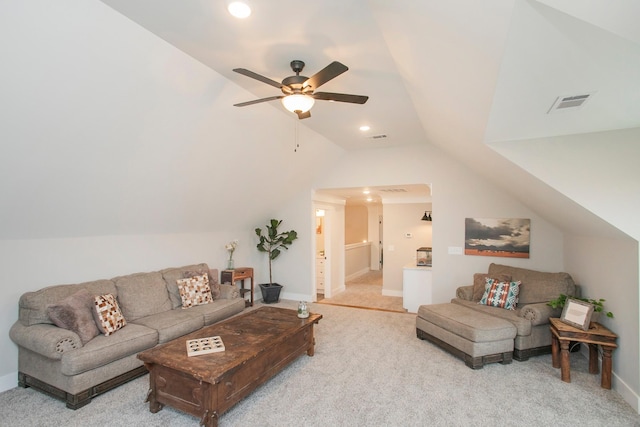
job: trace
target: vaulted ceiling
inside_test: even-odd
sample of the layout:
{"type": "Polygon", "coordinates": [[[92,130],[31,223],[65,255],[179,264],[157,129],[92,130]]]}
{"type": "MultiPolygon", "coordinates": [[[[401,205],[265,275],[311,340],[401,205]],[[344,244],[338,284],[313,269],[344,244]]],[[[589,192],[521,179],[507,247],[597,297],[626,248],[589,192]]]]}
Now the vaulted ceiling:
{"type": "MultiPolygon", "coordinates": [[[[117,0],[102,1],[260,98],[281,94],[278,89],[231,71],[243,67],[277,81],[293,74],[289,62],[297,58],[307,64],[302,74],[310,76],[335,60],[343,63],[351,69],[323,86],[323,91],[369,95],[370,99],[364,106],[318,101],[304,124],[347,149],[384,145],[422,143],[426,141],[446,146],[460,144],[460,152],[480,142],[516,140],[554,135],[575,134],[640,126],[640,93],[636,77],[640,62],[640,32],[634,18],[640,16],[638,2],[617,0],[602,6],[557,0],[433,1],[351,1],[329,0],[304,4],[294,0],[250,1],[254,13],[244,21],[232,17],[226,12],[227,1],[117,0]],[[594,94],[581,110],[547,114],[558,96],[594,94]],[[462,115],[467,129],[452,129],[451,125],[462,115]],[[364,123],[372,127],[364,134],[357,129],[364,123]],[[370,139],[377,134],[388,138],[370,139]]],[[[270,103],[243,107],[256,109],[283,108],[277,100],[270,103]]]]}
{"type": "MultiPolygon", "coordinates": [[[[554,198],[556,212],[546,212],[568,230],[580,223],[573,214],[563,219],[562,213],[574,201],[560,197],[537,178],[503,157],[510,151],[503,146],[553,137],[640,127],[640,28],[637,24],[640,4],[631,0],[616,0],[598,3],[557,0],[469,0],[441,1],[329,0],[301,4],[293,0],[251,0],[252,16],[241,21],[226,13],[227,0],[106,0],[102,1],[254,95],[256,99],[280,94],[278,89],[231,71],[235,68],[245,68],[277,81],[293,74],[289,62],[298,58],[307,64],[303,74],[309,76],[336,60],[348,66],[350,70],[324,85],[321,90],[370,96],[365,105],[317,101],[310,117],[299,122],[348,150],[411,144],[436,144],[487,177],[487,164],[519,179],[495,181],[535,206],[554,198]],[[553,112],[552,106],[560,98],[587,94],[590,98],[580,107],[553,112]],[[359,131],[361,125],[371,126],[368,132],[359,131]]],[[[244,107],[248,116],[276,108],[288,115],[278,100],[244,107]]],[[[251,100],[239,95],[233,103],[251,100]]]]}
{"type": "MultiPolygon", "coordinates": [[[[249,194],[254,205],[270,209],[311,185],[323,164],[346,154],[353,159],[368,148],[441,149],[567,232],[615,227],[638,239],[640,226],[631,209],[620,208],[640,192],[640,173],[635,163],[640,154],[640,30],[637,25],[640,3],[633,0],[615,0],[600,3],[559,0],[467,0],[437,1],[331,0],[303,3],[290,0],[249,0],[254,14],[242,21],[228,15],[225,0],[106,0],[87,2],[10,1],[0,5],[0,50],[8,65],[1,70],[2,108],[0,132],[4,142],[0,159],[0,190],[11,209],[2,210],[2,238],[26,238],[116,234],[198,232],[236,219],[232,210],[217,210],[218,200],[228,195],[224,183],[240,169],[231,159],[242,159],[243,168],[257,171],[266,160],[279,171],[263,179],[233,180],[234,195],[249,194]],[[242,67],[278,81],[292,74],[289,63],[296,58],[306,63],[303,74],[310,76],[335,60],[348,66],[349,70],[322,86],[321,90],[370,96],[365,105],[317,101],[309,119],[298,120],[276,101],[235,108],[235,103],[276,95],[279,89],[231,71],[242,67]],[[559,96],[591,95],[582,107],[548,113],[559,96]],[[299,132],[306,141],[302,155],[291,150],[299,132]],[[201,203],[201,209],[184,208],[201,203]]],[[[418,182],[380,182],[375,185],[414,184],[418,182]]]]}

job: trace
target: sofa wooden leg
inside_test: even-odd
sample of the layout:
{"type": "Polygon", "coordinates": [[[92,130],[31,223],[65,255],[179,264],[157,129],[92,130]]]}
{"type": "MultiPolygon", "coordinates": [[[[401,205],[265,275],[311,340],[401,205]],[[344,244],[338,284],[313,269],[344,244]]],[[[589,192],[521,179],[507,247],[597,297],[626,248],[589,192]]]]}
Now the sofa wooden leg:
{"type": "Polygon", "coordinates": [[[65,402],[67,408],[75,410],[89,404],[93,398],[129,381],[147,374],[148,372],[144,365],[125,373],[76,394],[72,394],[44,382],[21,372],[18,373],[18,383],[22,388],[31,387],[53,397],[65,402]]]}
{"type": "Polygon", "coordinates": [[[468,355],[465,354],[464,359],[465,364],[470,368],[475,370],[479,369],[483,369],[484,363],[483,357],[472,357],[468,355]]]}
{"type": "Polygon", "coordinates": [[[22,388],[28,388],[29,386],[26,381],[25,374],[21,372],[18,372],[18,386],[22,388]]]}
{"type": "Polygon", "coordinates": [[[504,364],[508,364],[512,363],[513,357],[513,353],[511,352],[505,352],[507,353],[502,353],[502,360],[500,363],[504,365],[504,364]]]}
{"type": "Polygon", "coordinates": [[[85,391],[74,395],[67,393],[65,401],[66,403],[66,407],[70,409],[75,410],[80,408],[90,403],[91,401],[92,394],[90,390],[85,391]]]}

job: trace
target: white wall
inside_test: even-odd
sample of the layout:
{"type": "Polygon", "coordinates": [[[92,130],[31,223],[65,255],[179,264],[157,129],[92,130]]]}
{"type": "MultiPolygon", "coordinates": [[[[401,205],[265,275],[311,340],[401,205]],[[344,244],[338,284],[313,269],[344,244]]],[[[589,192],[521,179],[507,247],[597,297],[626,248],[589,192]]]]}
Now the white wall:
{"type": "Polygon", "coordinates": [[[345,205],[345,240],[346,244],[362,243],[369,240],[368,231],[369,226],[368,221],[368,210],[366,206],[360,205],[345,205]]]}
{"type": "MultiPolygon", "coordinates": [[[[399,185],[432,183],[433,227],[433,303],[447,302],[453,297],[457,286],[471,284],[473,273],[486,271],[490,262],[501,262],[523,267],[548,271],[563,271],[563,235],[559,230],[531,209],[498,189],[452,159],[436,147],[427,144],[420,146],[380,149],[344,153],[341,159],[332,164],[331,174],[319,174],[313,188],[326,188],[399,185]],[[448,255],[448,246],[464,247],[464,221],[465,217],[489,217],[502,218],[506,217],[531,218],[532,229],[531,244],[531,258],[523,260],[455,255],[448,255]]],[[[403,261],[410,260],[407,253],[403,261]]],[[[390,235],[382,238],[387,241],[390,235]]],[[[424,209],[417,218],[422,216],[424,209]]]]}
{"type": "MultiPolygon", "coordinates": [[[[637,166],[637,160],[640,156],[640,128],[633,128],[575,135],[566,135],[535,139],[503,142],[490,145],[498,152],[530,173],[633,238],[640,241],[640,224],[635,213],[640,207],[640,170],[637,166]]],[[[548,209],[559,217],[563,216],[561,212],[554,212],[551,205],[548,209]]],[[[566,229],[571,229],[568,223],[566,229]]]]}
{"type": "Polygon", "coordinates": [[[433,223],[421,220],[425,210],[431,210],[430,205],[426,203],[383,203],[384,260],[383,273],[383,294],[391,296],[402,296],[403,284],[403,267],[409,264],[416,266],[417,261],[417,249],[424,246],[432,247],[432,233],[433,223]],[[406,237],[408,233],[412,237],[406,237]]]}
{"type": "MultiPolygon", "coordinates": [[[[595,299],[605,298],[605,309],[614,313],[613,319],[601,316],[600,322],[617,334],[619,348],[613,352],[613,388],[622,394],[626,401],[631,403],[638,402],[639,397],[637,392],[640,388],[640,370],[638,356],[640,352],[638,337],[640,333],[638,322],[638,301],[640,297],[637,284],[639,279],[636,264],[638,257],[638,242],[630,238],[618,239],[598,238],[575,235],[568,235],[565,240],[565,268],[581,286],[583,296],[595,299]]],[[[635,405],[637,411],[639,406],[635,405]]]]}
{"type": "Polygon", "coordinates": [[[547,201],[545,211],[567,234],[565,255],[567,259],[566,270],[586,283],[590,293],[606,299],[613,313],[623,313],[625,321],[613,320],[609,323],[614,332],[623,334],[625,338],[617,352],[614,370],[624,383],[619,390],[630,404],[640,411],[640,362],[638,355],[640,320],[639,278],[640,264],[637,246],[640,239],[640,225],[636,213],[640,207],[640,169],[637,164],[640,153],[640,127],[576,135],[568,135],[491,144],[494,149],[572,201],[575,206],[547,201]],[[619,275],[623,277],[622,281],[610,280],[619,275]]]}
{"type": "Polygon", "coordinates": [[[347,244],[345,247],[345,256],[344,260],[345,268],[345,281],[347,282],[370,271],[371,259],[371,244],[367,242],[365,243],[347,244]]]}

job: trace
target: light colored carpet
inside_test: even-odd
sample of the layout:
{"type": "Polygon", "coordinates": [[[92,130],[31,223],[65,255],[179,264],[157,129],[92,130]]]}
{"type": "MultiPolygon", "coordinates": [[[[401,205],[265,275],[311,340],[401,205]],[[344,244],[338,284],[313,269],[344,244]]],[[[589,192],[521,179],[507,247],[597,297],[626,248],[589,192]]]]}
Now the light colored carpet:
{"type": "MultiPolygon", "coordinates": [[[[556,426],[640,426],[640,417],[615,391],[600,389],[600,376],[588,374],[588,362],[579,354],[571,354],[572,384],[561,382],[559,370],[552,368],[550,355],[535,357],[526,362],[514,362],[508,365],[492,364],[478,370],[470,370],[462,361],[415,336],[415,315],[349,308],[311,303],[311,310],[325,316],[315,328],[316,350],[314,358],[303,355],[220,418],[220,427],[283,426],[556,426]]],[[[25,426],[198,426],[198,419],[167,407],[156,414],[150,413],[144,401],[148,385],[147,375],[96,398],[87,406],[75,411],[66,409],[63,403],[30,389],[13,389],[0,395],[0,425],[16,427],[25,426]]],[[[294,309],[298,302],[284,301],[275,305],[294,309]]]]}
{"type": "Polygon", "coordinates": [[[382,296],[382,271],[371,271],[345,283],[345,291],[324,299],[318,302],[323,304],[340,305],[345,306],[366,308],[404,313],[403,300],[401,297],[382,296]]]}
{"type": "Polygon", "coordinates": [[[366,284],[379,286],[383,286],[383,274],[382,270],[372,270],[355,278],[346,282],[346,285],[357,284],[366,284]]]}

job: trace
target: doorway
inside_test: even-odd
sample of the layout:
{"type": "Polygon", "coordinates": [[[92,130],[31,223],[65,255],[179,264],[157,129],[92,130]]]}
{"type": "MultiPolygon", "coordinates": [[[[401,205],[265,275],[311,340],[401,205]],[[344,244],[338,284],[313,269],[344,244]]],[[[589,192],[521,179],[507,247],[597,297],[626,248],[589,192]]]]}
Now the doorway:
{"type": "MultiPolygon", "coordinates": [[[[423,184],[411,184],[399,186],[347,188],[340,188],[316,190],[313,199],[314,214],[319,203],[326,202],[333,208],[335,230],[328,233],[326,215],[323,228],[332,241],[330,245],[325,245],[326,262],[332,262],[333,268],[324,268],[325,279],[329,275],[333,280],[329,296],[325,280],[325,292],[320,303],[331,303],[362,308],[389,310],[387,303],[394,301],[398,311],[404,312],[402,300],[402,268],[407,262],[407,253],[414,249],[407,251],[406,244],[410,242],[405,235],[409,222],[403,218],[399,225],[396,211],[399,206],[431,203],[431,185],[423,184]],[[352,214],[348,209],[353,205],[360,206],[353,211],[360,211],[361,223],[352,229],[347,229],[347,216],[352,214]],[[353,291],[366,285],[374,285],[378,286],[373,299],[353,291]],[[384,224],[383,206],[391,205],[391,223],[384,224]],[[382,231],[389,227],[392,239],[384,249],[385,237],[382,231]],[[368,261],[363,264],[361,256],[365,245],[367,249],[368,261]],[[402,236],[402,242],[397,243],[398,235],[402,236]],[[363,231],[362,222],[367,223],[363,231]]],[[[412,211],[415,206],[408,208],[412,211]]]]}

